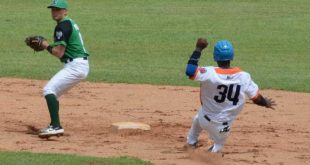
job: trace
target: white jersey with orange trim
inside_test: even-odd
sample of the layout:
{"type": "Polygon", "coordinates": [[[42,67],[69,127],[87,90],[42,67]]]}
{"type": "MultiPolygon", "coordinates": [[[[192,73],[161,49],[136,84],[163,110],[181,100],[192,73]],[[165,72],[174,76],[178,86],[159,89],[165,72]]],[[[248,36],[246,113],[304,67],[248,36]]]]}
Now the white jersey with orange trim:
{"type": "Polygon", "coordinates": [[[209,66],[207,67],[199,67],[196,72],[195,76],[191,77],[192,80],[199,81],[201,82],[201,91],[202,112],[209,117],[212,121],[223,122],[230,122],[234,120],[238,114],[242,109],[245,103],[246,95],[253,100],[258,94],[258,86],[253,82],[249,73],[243,71],[238,68],[233,68],[225,69],[217,67],[209,66]]]}

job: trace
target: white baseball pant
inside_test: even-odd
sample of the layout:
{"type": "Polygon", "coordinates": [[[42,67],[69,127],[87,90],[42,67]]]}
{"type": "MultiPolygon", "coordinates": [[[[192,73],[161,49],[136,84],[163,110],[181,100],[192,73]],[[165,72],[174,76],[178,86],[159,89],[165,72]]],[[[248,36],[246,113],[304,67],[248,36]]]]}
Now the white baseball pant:
{"type": "Polygon", "coordinates": [[[89,65],[88,60],[84,60],[83,58],[76,58],[72,61],[65,64],[64,63],[64,68],[62,69],[57,73],[53,76],[43,89],[43,93],[45,97],[46,95],[50,94],[54,94],[58,98],[64,93],[70,89],[75,85],[81,81],[86,78],[89,72],[89,65]]]}
{"type": "Polygon", "coordinates": [[[198,142],[198,138],[202,130],[206,130],[208,133],[210,139],[214,141],[214,145],[210,149],[211,152],[220,152],[224,145],[225,141],[227,138],[229,134],[229,130],[231,126],[231,122],[226,125],[223,125],[223,123],[213,121],[209,121],[206,119],[202,109],[200,108],[199,112],[197,113],[193,119],[192,125],[187,137],[187,143],[192,145],[198,142]]]}

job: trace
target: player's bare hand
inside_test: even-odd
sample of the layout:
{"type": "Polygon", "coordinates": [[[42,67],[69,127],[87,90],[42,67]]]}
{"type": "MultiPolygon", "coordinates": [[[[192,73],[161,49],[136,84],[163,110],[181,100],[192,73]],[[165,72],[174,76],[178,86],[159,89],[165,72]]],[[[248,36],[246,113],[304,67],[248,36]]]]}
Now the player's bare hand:
{"type": "Polygon", "coordinates": [[[201,51],[207,47],[208,45],[207,39],[203,38],[198,38],[198,39],[196,43],[196,50],[201,51]]]}
{"type": "Polygon", "coordinates": [[[266,106],[267,108],[276,109],[273,107],[277,105],[276,104],[275,101],[270,98],[266,98],[265,96],[266,104],[267,104],[266,106]]]}
{"type": "Polygon", "coordinates": [[[47,41],[43,41],[41,44],[41,45],[45,50],[49,45],[47,41]]]}

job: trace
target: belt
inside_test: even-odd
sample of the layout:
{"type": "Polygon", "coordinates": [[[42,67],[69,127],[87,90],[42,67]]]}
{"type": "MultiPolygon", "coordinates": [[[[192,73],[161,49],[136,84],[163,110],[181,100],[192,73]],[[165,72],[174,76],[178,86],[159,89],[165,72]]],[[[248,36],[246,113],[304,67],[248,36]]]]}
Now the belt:
{"type": "MultiPolygon", "coordinates": [[[[207,121],[211,122],[211,119],[206,115],[204,115],[204,117],[207,121]]],[[[222,125],[228,125],[228,122],[222,122],[222,125]]]]}
{"type": "MultiPolygon", "coordinates": [[[[75,59],[71,58],[69,58],[65,61],[63,62],[66,64],[73,61],[75,59]]],[[[84,59],[82,60],[87,60],[89,58],[86,56],[82,58],[84,59]]]]}

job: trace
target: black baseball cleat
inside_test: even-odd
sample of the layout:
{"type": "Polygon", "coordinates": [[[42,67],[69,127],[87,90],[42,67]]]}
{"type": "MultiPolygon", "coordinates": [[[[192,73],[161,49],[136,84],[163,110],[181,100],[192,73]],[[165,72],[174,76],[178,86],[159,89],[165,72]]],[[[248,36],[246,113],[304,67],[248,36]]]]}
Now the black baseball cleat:
{"type": "Polygon", "coordinates": [[[44,138],[48,139],[49,137],[56,136],[58,137],[63,136],[64,132],[64,130],[61,126],[57,127],[55,127],[51,125],[46,128],[41,129],[38,135],[40,138],[44,138]]]}

